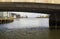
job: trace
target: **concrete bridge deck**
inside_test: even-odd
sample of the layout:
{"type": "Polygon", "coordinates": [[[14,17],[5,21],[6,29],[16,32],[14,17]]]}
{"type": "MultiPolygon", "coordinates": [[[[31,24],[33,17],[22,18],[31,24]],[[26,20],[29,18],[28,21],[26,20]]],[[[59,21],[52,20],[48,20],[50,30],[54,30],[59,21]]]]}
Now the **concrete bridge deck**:
{"type": "Polygon", "coordinates": [[[5,2],[1,3],[0,4],[0,11],[16,11],[21,12],[19,11],[24,12],[34,12],[41,13],[50,14],[50,18],[49,22],[50,28],[60,28],[60,4],[54,4],[42,3],[23,3],[25,2],[21,3],[23,2],[19,3],[15,2],[9,2],[11,3],[7,2],[3,3],[5,2]]]}

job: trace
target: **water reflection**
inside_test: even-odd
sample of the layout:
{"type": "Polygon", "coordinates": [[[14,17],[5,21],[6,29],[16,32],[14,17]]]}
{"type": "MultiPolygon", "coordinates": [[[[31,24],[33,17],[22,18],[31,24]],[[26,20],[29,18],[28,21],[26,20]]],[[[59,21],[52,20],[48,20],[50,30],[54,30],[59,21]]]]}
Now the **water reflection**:
{"type": "Polygon", "coordinates": [[[6,24],[2,25],[0,25],[0,27],[2,27],[5,28],[3,27],[8,28],[25,28],[38,27],[47,27],[48,29],[49,25],[49,19],[47,18],[22,18],[18,19],[15,19],[13,23],[6,24]]]}

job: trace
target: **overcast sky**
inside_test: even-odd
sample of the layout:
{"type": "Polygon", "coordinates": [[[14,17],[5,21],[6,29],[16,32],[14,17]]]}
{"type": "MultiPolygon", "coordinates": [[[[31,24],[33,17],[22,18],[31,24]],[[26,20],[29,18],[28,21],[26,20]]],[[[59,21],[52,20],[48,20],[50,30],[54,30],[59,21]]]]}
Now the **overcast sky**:
{"type": "MultiPolygon", "coordinates": [[[[44,16],[48,15],[49,14],[44,14],[38,13],[26,12],[12,12],[12,13],[20,14],[22,16],[34,17],[41,16],[39,15],[44,16]]],[[[11,12],[10,12],[10,13],[11,13],[11,12]]]]}

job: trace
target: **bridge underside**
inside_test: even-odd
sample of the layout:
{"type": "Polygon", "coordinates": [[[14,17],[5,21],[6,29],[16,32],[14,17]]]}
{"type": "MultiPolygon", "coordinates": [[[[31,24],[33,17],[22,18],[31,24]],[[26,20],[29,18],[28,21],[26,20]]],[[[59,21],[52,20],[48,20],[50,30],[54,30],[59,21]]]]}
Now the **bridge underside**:
{"type": "Polygon", "coordinates": [[[49,20],[49,25],[51,29],[60,29],[60,14],[51,14],[49,20]]]}
{"type": "Polygon", "coordinates": [[[50,14],[49,21],[50,29],[56,29],[60,28],[60,4],[54,4],[42,3],[16,3],[18,2],[14,3],[16,2],[11,3],[7,2],[8,3],[0,3],[0,11],[16,11],[21,12],[19,11],[24,12],[33,12],[37,13],[35,12],[40,13],[50,14]]]}

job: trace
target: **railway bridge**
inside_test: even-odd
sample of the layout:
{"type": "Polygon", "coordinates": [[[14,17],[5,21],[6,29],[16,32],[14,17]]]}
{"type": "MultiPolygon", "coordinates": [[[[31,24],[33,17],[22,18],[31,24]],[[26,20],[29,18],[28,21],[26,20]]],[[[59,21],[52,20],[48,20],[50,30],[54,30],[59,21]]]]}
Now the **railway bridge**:
{"type": "Polygon", "coordinates": [[[29,12],[40,13],[49,14],[50,15],[49,18],[49,28],[52,29],[57,29],[55,28],[60,29],[60,4],[56,4],[44,3],[31,3],[19,2],[11,2],[3,3],[5,2],[1,3],[0,4],[0,11],[12,11],[25,12],[29,12]]]}

